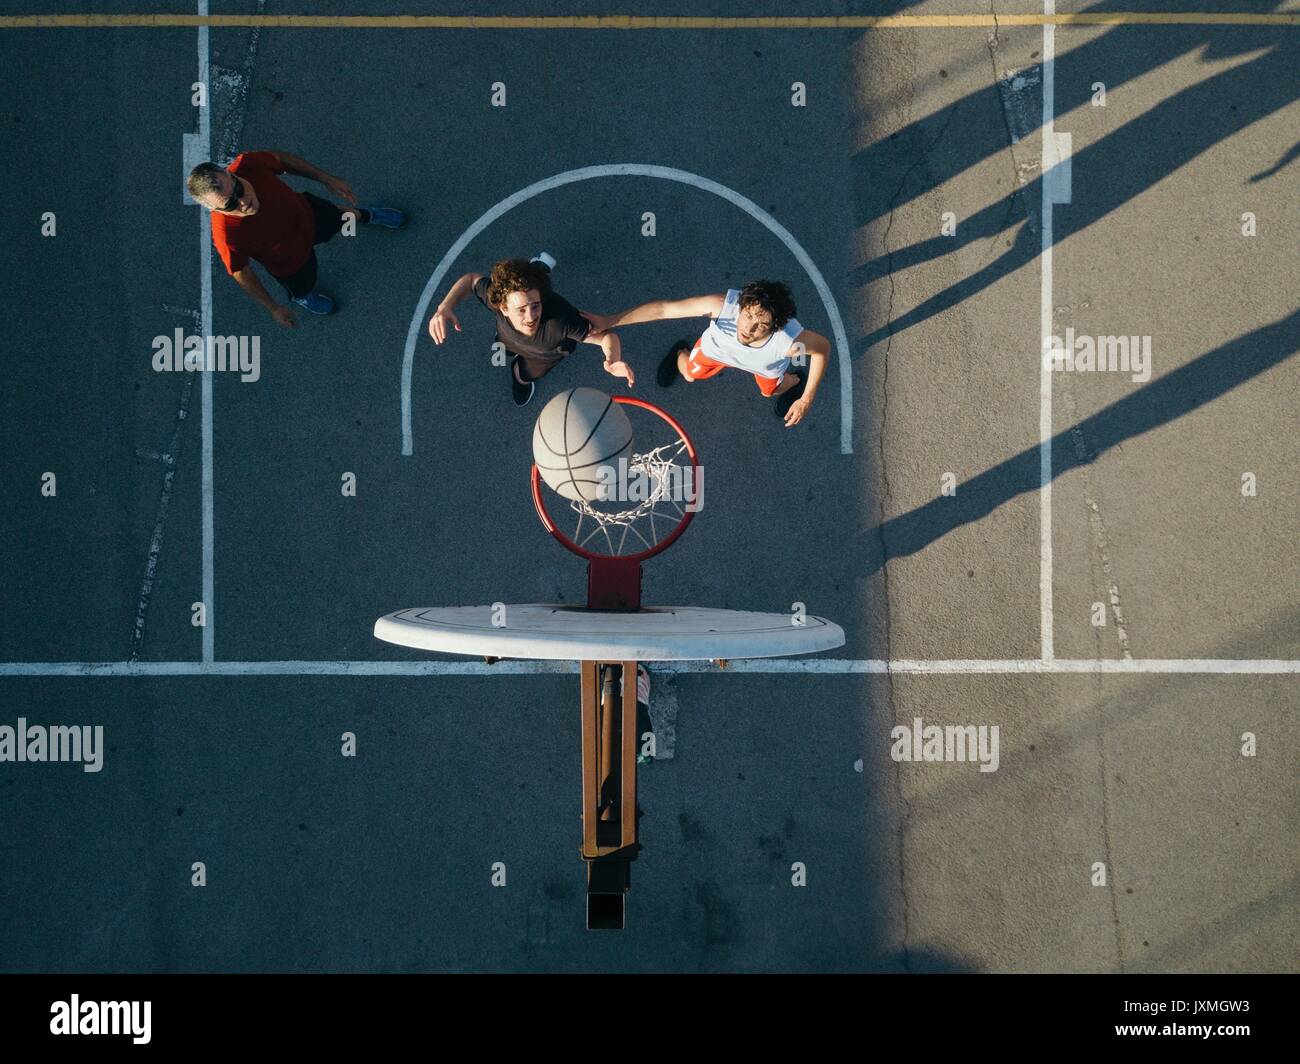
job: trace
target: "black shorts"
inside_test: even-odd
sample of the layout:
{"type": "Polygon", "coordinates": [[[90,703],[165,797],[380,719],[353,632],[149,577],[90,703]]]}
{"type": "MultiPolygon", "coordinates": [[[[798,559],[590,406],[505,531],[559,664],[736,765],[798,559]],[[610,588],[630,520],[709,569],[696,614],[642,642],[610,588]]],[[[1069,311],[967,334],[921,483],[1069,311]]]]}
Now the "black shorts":
{"type": "MultiPolygon", "coordinates": [[[[342,229],[344,209],[328,201],[308,193],[303,193],[312,211],[314,222],[313,244],[326,243],[342,229]]],[[[292,298],[299,298],[313,292],[317,279],[317,260],[313,249],[302,268],[290,275],[276,277],[292,298]]]]}
{"type": "MultiPolygon", "coordinates": [[[[520,368],[519,375],[523,381],[535,381],[546,375],[563,359],[564,355],[548,356],[539,356],[512,352],[507,349],[507,353],[520,362],[520,368]]],[[[499,335],[495,339],[500,342],[499,335]]]]}

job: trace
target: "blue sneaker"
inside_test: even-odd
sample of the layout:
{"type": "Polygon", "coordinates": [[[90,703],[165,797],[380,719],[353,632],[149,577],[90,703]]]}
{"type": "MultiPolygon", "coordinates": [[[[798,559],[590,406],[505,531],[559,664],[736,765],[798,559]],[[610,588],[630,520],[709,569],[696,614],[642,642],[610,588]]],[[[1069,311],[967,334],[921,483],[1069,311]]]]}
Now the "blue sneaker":
{"type": "Polygon", "coordinates": [[[335,308],[335,303],[331,298],[317,291],[313,291],[305,296],[293,299],[293,303],[301,306],[311,313],[322,315],[327,315],[333,312],[335,308]]]}
{"type": "Polygon", "coordinates": [[[406,218],[403,212],[397,209],[382,207],[366,207],[365,210],[369,212],[370,220],[368,224],[381,226],[392,229],[399,229],[405,224],[406,218]]]}

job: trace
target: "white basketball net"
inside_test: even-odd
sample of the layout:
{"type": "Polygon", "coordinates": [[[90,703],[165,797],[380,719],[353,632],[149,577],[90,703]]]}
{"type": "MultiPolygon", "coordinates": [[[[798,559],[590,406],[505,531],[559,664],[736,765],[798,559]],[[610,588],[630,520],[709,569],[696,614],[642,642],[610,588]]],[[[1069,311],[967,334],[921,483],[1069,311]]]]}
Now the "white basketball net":
{"type": "Polygon", "coordinates": [[[679,495],[692,466],[677,462],[686,452],[686,443],[681,437],[647,452],[634,454],[627,463],[628,482],[639,481],[645,486],[646,497],[630,508],[616,511],[599,509],[594,503],[584,500],[572,500],[569,505],[578,515],[578,524],[572,538],[577,545],[586,549],[598,549],[602,541],[610,555],[634,553],[651,548],[679,524],[685,515],[683,500],[672,496],[679,495]]]}

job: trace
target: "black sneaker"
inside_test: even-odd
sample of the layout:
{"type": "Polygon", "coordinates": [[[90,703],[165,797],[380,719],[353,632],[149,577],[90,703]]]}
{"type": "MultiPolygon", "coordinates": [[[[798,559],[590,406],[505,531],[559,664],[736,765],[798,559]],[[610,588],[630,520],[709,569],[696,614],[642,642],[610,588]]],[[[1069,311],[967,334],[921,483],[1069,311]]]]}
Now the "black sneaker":
{"type": "Polygon", "coordinates": [[[807,371],[796,369],[791,371],[799,378],[798,383],[793,387],[776,397],[775,410],[776,416],[784,418],[793,404],[804,394],[807,378],[807,371]]]}
{"type": "Polygon", "coordinates": [[[692,346],[690,340],[683,340],[674,344],[668,353],[661,362],[657,372],[657,382],[662,387],[670,387],[680,376],[677,362],[678,354],[684,350],[689,355],[692,346]]]}
{"type": "Polygon", "coordinates": [[[522,407],[528,404],[535,392],[535,381],[520,381],[519,376],[520,359],[516,355],[511,364],[511,373],[510,371],[512,395],[515,405],[522,407]]]}

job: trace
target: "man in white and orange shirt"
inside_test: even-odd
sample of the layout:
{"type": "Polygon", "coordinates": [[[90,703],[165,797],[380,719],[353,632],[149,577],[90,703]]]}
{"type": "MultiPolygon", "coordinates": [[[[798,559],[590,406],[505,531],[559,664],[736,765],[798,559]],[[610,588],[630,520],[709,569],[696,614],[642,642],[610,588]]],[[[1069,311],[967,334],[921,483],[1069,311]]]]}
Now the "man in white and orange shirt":
{"type": "Polygon", "coordinates": [[[586,315],[593,325],[593,335],[622,326],[645,322],[708,315],[713,321],[693,345],[688,339],[675,344],[661,364],[658,379],[663,387],[672,384],[678,375],[690,382],[711,378],[730,366],[753,374],[761,394],[775,399],[775,412],[789,428],[799,423],[807,414],[825,370],[831,346],[825,337],[804,328],[795,318],[796,307],[787,286],[777,281],[752,281],[742,289],[674,301],[656,300],[610,316],[586,315]],[[807,356],[809,370],[791,369],[792,358],[807,356]]]}

